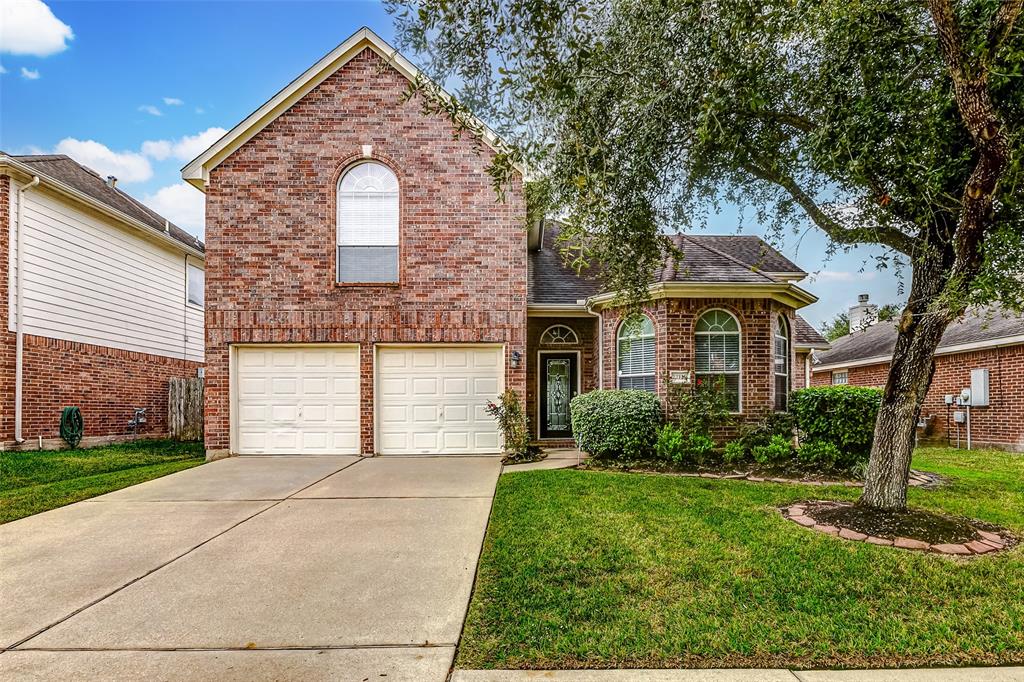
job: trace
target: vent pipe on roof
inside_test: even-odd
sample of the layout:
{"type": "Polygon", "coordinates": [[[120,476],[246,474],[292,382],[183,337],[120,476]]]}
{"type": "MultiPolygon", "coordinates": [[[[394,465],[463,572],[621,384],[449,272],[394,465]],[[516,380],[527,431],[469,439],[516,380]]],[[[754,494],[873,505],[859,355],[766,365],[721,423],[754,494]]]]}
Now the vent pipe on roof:
{"type": "Polygon", "coordinates": [[[107,175],[106,182],[107,186],[113,189],[116,188],[117,180],[116,176],[111,175],[107,175]]]}

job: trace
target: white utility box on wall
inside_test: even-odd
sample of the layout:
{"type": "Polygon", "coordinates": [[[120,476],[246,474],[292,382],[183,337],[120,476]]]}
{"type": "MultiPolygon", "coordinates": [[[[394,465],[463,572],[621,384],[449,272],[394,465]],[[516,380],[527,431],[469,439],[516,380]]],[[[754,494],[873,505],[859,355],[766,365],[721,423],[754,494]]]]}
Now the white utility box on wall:
{"type": "Polygon", "coordinates": [[[989,405],[989,370],[985,368],[971,369],[971,396],[970,403],[972,407],[984,407],[989,405]]]}

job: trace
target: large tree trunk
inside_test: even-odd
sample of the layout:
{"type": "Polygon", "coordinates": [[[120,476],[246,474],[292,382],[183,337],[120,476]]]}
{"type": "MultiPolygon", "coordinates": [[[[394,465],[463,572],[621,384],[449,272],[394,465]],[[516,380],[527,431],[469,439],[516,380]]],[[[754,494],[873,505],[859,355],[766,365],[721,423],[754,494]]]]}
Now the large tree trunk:
{"type": "Polygon", "coordinates": [[[915,430],[934,372],[934,353],[952,316],[945,306],[934,305],[942,289],[945,265],[941,256],[937,255],[932,258],[924,259],[915,266],[908,305],[898,323],[898,335],[875,427],[874,438],[864,490],[860,504],[883,510],[901,510],[906,508],[906,495],[909,470],[915,442],[915,430]]]}

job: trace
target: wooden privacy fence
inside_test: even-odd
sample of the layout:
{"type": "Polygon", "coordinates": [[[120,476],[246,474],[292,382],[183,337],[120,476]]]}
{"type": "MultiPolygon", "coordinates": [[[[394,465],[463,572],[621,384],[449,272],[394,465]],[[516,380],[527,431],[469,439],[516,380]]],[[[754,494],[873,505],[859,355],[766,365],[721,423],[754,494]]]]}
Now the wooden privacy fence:
{"type": "Polygon", "coordinates": [[[204,378],[190,377],[188,378],[170,378],[169,383],[168,410],[168,428],[169,436],[173,439],[184,441],[197,441],[203,439],[203,402],[204,378]]]}

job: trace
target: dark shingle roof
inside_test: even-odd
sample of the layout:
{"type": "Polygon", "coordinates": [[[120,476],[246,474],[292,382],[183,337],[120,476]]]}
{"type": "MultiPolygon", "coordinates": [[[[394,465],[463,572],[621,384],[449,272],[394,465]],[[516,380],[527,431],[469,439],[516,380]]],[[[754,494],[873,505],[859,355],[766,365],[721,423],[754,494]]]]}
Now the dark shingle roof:
{"type": "MultiPolygon", "coordinates": [[[[1008,337],[1024,335],[1024,318],[1003,310],[997,306],[969,310],[962,319],[949,325],[940,342],[938,351],[963,344],[990,341],[1008,337]]],[[[893,354],[897,334],[894,321],[876,323],[866,329],[840,338],[832,342],[832,349],[816,354],[815,364],[822,365],[844,364],[893,354]]]]}
{"type": "Polygon", "coordinates": [[[587,298],[600,292],[601,287],[596,278],[596,272],[594,267],[578,276],[572,268],[564,265],[556,243],[557,236],[560,228],[557,222],[545,221],[542,247],[528,252],[528,303],[555,304],[576,304],[578,300],[587,298]]]}
{"type": "MultiPolygon", "coordinates": [[[[758,237],[745,236],[672,235],[671,239],[682,252],[682,259],[669,258],[654,273],[655,282],[768,283],[777,282],[766,272],[803,274],[802,270],[758,237]]],[[[594,268],[580,276],[563,264],[557,249],[557,237],[560,227],[556,221],[546,221],[542,248],[529,252],[529,302],[541,304],[570,304],[602,292],[594,268]]]]}
{"type": "Polygon", "coordinates": [[[828,342],[812,325],[799,315],[795,316],[794,333],[794,342],[796,346],[827,346],[828,342]]]}
{"type": "Polygon", "coordinates": [[[61,182],[106,205],[160,232],[164,232],[166,225],[169,236],[181,243],[204,252],[204,244],[194,236],[173,224],[134,198],[119,189],[110,187],[100,175],[65,155],[19,155],[9,157],[31,168],[34,173],[61,182]]]}

